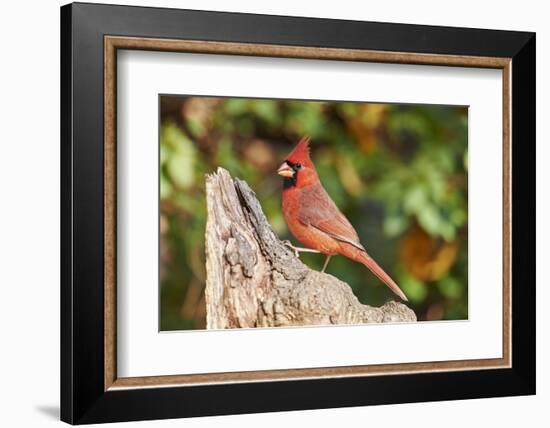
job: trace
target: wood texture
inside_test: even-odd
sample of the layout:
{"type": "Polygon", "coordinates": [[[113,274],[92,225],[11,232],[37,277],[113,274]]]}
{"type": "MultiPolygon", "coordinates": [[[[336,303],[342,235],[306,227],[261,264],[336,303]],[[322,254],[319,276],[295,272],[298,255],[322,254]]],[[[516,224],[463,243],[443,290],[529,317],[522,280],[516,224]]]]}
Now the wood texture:
{"type": "Polygon", "coordinates": [[[104,85],[105,113],[104,117],[105,183],[105,240],[104,257],[105,267],[104,310],[105,332],[105,390],[180,385],[212,384],[272,380],[348,377],[375,375],[503,368],[511,368],[511,269],[511,184],[512,176],[511,153],[511,98],[512,62],[511,58],[376,51],[296,46],[268,45],[227,42],[214,42],[194,40],[177,40],[153,38],[111,36],[105,35],[104,40],[104,85]],[[504,149],[503,170],[504,181],[503,222],[504,253],[503,310],[503,358],[397,364],[368,365],[256,371],[120,378],[116,374],[116,146],[116,53],[118,49],[131,49],[214,54],[239,55],[393,63],[492,68],[503,69],[503,145],[504,149]]]}
{"type": "Polygon", "coordinates": [[[382,364],[329,367],[268,370],[193,374],[119,378],[108,388],[113,390],[122,389],[165,387],[183,385],[190,386],[216,384],[259,382],[266,381],[335,378],[400,374],[444,372],[503,368],[507,367],[501,358],[493,359],[460,360],[452,361],[433,361],[418,363],[382,364]]]}
{"type": "Polygon", "coordinates": [[[113,44],[107,42],[104,46],[104,109],[105,113],[104,136],[104,257],[104,322],[105,326],[104,343],[104,388],[106,391],[116,379],[116,238],[117,234],[116,227],[116,187],[117,183],[116,178],[116,74],[116,50],[113,44]]]}
{"type": "Polygon", "coordinates": [[[503,300],[502,304],[503,310],[502,324],[503,340],[502,350],[503,360],[507,362],[507,367],[512,367],[512,298],[511,300],[512,280],[512,204],[511,200],[512,194],[512,152],[511,129],[512,107],[511,82],[512,82],[512,62],[509,60],[502,70],[503,90],[503,166],[502,170],[503,184],[503,210],[502,219],[503,247],[502,251],[503,259],[503,300]]]}
{"type": "Polygon", "coordinates": [[[207,314],[207,328],[212,329],[371,323],[417,321],[414,312],[402,303],[390,301],[379,308],[361,304],[348,285],[332,275],[312,270],[302,263],[290,248],[278,239],[266,219],[255,195],[246,182],[232,178],[226,170],[219,168],[217,172],[208,176],[206,181],[207,207],[208,216],[206,230],[207,271],[206,292],[207,314]]]}
{"type": "Polygon", "coordinates": [[[360,49],[346,49],[304,46],[274,45],[268,44],[186,40],[161,39],[149,38],[114,36],[105,36],[106,43],[110,43],[118,49],[131,49],[178,52],[250,56],[295,58],[302,59],[318,59],[342,61],[350,61],[434,65],[487,68],[502,68],[509,62],[509,58],[459,55],[429,54],[421,53],[380,51],[360,49]]]}

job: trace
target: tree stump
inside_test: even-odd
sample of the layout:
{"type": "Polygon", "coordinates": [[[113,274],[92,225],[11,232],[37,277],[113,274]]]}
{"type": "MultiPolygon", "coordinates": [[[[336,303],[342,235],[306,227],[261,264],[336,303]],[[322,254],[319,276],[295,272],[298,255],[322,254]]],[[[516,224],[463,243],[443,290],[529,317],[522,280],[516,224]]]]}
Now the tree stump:
{"type": "Polygon", "coordinates": [[[360,303],[349,286],[332,275],[311,270],[276,236],[268,222],[254,193],[245,181],[232,178],[226,170],[219,168],[216,172],[206,177],[207,213],[206,237],[206,286],[207,328],[212,329],[371,323],[417,321],[414,312],[404,304],[391,301],[380,307],[372,307],[360,303]]]}

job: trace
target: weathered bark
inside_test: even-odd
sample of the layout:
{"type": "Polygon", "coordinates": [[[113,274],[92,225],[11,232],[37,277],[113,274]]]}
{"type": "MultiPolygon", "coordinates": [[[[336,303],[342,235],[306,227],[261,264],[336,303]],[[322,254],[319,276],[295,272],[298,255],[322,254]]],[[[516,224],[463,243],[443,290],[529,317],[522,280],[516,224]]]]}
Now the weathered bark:
{"type": "Polygon", "coordinates": [[[378,308],[360,304],[348,285],[331,275],[312,270],[302,263],[288,247],[277,238],[267,221],[255,195],[246,182],[232,178],[226,170],[219,168],[217,172],[206,177],[207,204],[206,249],[206,260],[207,276],[206,286],[207,328],[213,329],[249,327],[295,326],[333,324],[350,324],[415,321],[416,317],[413,311],[403,304],[391,301],[378,308]]]}

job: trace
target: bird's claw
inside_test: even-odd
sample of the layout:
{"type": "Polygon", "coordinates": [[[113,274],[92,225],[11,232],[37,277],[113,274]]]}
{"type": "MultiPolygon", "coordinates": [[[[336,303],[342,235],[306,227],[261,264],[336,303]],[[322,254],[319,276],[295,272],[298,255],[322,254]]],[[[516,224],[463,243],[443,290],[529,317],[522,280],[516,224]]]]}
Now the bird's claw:
{"type": "Polygon", "coordinates": [[[296,258],[299,258],[299,252],[297,248],[288,240],[285,240],[281,242],[293,252],[296,258]]]}

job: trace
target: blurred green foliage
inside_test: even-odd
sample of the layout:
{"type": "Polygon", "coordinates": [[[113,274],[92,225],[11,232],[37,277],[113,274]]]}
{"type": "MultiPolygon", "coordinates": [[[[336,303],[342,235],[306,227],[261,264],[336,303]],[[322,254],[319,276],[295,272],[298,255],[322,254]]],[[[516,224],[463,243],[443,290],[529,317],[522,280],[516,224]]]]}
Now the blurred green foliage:
{"type": "MultiPolygon", "coordinates": [[[[312,143],[312,155],[323,184],[336,203],[357,229],[362,242],[369,252],[399,284],[409,298],[411,306],[420,320],[467,319],[468,212],[467,205],[467,111],[466,107],[227,98],[162,96],[160,138],[161,330],[205,328],[204,284],[205,280],[204,234],[206,221],[205,190],[205,175],[222,165],[234,176],[246,180],[258,196],[268,220],[281,239],[290,239],[280,208],[282,179],[274,173],[301,136],[310,135],[312,143]]],[[[327,271],[348,283],[361,302],[377,306],[394,297],[390,290],[374,277],[366,268],[343,257],[334,257],[327,271]]],[[[314,269],[320,269],[324,260],[322,255],[302,254],[303,261],[314,269]]]]}

